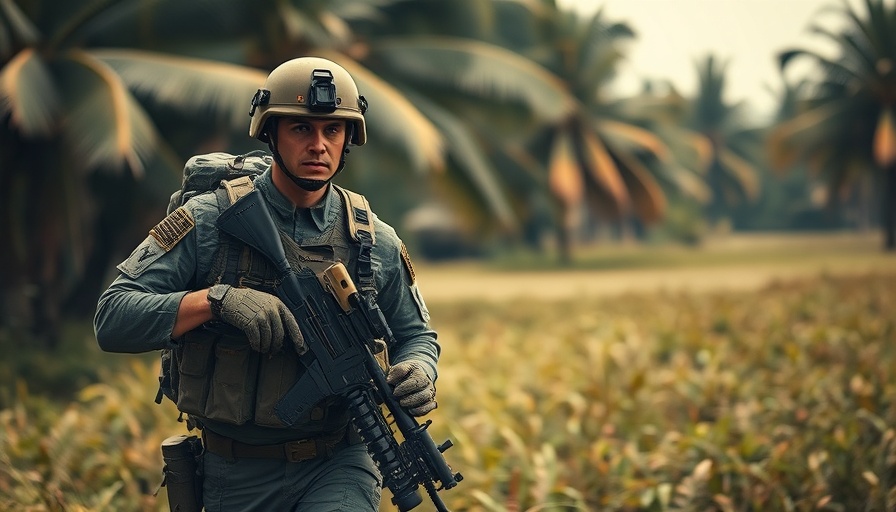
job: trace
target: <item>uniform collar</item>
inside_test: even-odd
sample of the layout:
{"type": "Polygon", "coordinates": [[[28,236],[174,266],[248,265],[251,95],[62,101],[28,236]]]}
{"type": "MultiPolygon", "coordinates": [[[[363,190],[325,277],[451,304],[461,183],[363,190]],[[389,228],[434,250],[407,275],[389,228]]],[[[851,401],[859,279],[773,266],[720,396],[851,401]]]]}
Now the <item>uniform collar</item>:
{"type": "Polygon", "coordinates": [[[269,168],[255,180],[255,185],[267,200],[272,209],[272,213],[282,220],[292,222],[296,216],[301,221],[310,218],[318,230],[322,231],[336,220],[338,204],[337,194],[333,188],[332,183],[327,185],[327,191],[322,200],[316,205],[310,208],[296,208],[291,201],[274,186],[271,174],[273,168],[269,168]]]}

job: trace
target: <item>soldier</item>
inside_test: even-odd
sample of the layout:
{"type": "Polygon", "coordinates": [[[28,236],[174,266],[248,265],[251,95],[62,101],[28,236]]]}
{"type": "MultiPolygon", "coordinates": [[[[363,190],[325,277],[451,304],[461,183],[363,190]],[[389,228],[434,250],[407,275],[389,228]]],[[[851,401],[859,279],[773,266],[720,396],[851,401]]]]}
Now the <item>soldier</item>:
{"type": "Polygon", "coordinates": [[[97,342],[104,351],[134,353],[165,349],[178,360],[170,379],[177,387],[172,396],[192,427],[199,427],[203,444],[201,493],[206,511],[292,510],[311,511],[378,511],[382,478],[352,424],[343,398],[327,398],[292,426],[283,424],[272,408],[304,371],[298,356],[308,350],[297,322],[275,293],[277,275],[273,266],[248,247],[216,229],[216,218],[245,187],[259,191],[285,241],[292,251],[290,260],[315,266],[344,261],[362,292],[374,294],[394,335],[387,378],[402,406],[417,417],[435,409],[435,386],[439,348],[405,248],[394,229],[371,214],[363,197],[330,183],[344,165],[349,145],[361,146],[367,141],[364,114],[368,104],[347,71],[333,62],[313,56],[289,60],[273,70],[252,100],[249,135],[267,144],[273,157],[268,169],[254,179],[225,187],[230,195],[214,191],[196,195],[161,221],[139,247],[118,267],[121,273],[99,299],[95,321],[97,342]],[[357,242],[357,223],[370,231],[367,245],[357,242]]]}

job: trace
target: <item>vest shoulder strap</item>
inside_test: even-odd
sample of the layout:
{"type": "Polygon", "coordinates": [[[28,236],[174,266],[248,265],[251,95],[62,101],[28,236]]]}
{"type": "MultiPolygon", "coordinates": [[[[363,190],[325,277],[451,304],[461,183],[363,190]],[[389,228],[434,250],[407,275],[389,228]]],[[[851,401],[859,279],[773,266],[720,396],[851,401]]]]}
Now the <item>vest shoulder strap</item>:
{"type": "Polygon", "coordinates": [[[358,286],[361,291],[375,298],[377,294],[372,263],[372,248],[375,242],[374,219],[368,202],[364,196],[333,184],[341,196],[346,209],[346,217],[350,236],[359,247],[356,266],[356,271],[358,279],[358,286]]]}
{"type": "Polygon", "coordinates": [[[373,215],[367,200],[363,195],[357,193],[338,186],[334,184],[334,188],[339,192],[343,199],[346,209],[349,231],[351,236],[355,242],[362,242],[364,238],[369,238],[370,245],[375,244],[375,235],[373,215]]]}
{"type": "MultiPolygon", "coordinates": [[[[375,242],[374,218],[367,199],[362,195],[332,184],[340,195],[345,206],[347,224],[349,235],[359,248],[358,252],[356,269],[359,289],[376,297],[375,281],[372,264],[372,248],[375,242]]],[[[240,198],[251,192],[254,188],[254,180],[250,177],[246,176],[230,180],[223,180],[216,192],[219,205],[223,209],[232,205],[240,198]]],[[[212,267],[210,274],[210,283],[225,269],[212,267]]]]}

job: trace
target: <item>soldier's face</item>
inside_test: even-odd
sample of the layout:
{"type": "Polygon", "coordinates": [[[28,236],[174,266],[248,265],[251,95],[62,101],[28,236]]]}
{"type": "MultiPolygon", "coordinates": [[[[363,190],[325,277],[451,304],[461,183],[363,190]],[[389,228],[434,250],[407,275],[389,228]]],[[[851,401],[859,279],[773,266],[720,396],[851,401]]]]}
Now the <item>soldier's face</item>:
{"type": "Polygon", "coordinates": [[[322,180],[328,179],[336,172],[346,140],[346,121],[322,118],[298,117],[286,117],[277,122],[277,147],[284,162],[297,177],[322,180]]]}

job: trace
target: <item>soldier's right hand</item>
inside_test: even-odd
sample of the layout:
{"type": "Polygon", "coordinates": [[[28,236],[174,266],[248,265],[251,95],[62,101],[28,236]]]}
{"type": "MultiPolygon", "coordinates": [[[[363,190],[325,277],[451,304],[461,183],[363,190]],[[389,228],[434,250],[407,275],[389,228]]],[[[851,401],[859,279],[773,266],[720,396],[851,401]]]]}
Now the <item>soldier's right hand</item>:
{"type": "Polygon", "coordinates": [[[271,294],[249,288],[240,288],[219,284],[211,287],[207,295],[215,318],[240,329],[247,335],[251,349],[263,353],[276,352],[281,349],[284,337],[288,335],[293,342],[297,353],[303,354],[307,349],[297,322],[285,304],[277,297],[271,294]]]}

